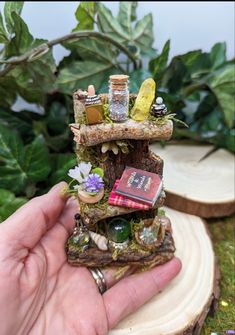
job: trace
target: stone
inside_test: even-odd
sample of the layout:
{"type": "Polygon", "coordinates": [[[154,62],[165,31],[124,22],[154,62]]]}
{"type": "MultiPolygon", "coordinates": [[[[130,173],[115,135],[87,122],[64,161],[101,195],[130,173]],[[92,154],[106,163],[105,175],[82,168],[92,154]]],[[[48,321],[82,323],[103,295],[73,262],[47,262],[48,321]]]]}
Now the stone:
{"type": "Polygon", "coordinates": [[[108,225],[108,238],[112,241],[118,243],[122,243],[128,240],[131,233],[131,228],[130,224],[127,220],[120,218],[116,218],[112,220],[111,220],[108,225]]]}
{"type": "Polygon", "coordinates": [[[143,82],[141,86],[134,105],[131,111],[131,118],[135,120],[136,121],[143,121],[147,119],[149,115],[150,109],[155,96],[156,85],[155,81],[151,78],[148,78],[143,82]]]}

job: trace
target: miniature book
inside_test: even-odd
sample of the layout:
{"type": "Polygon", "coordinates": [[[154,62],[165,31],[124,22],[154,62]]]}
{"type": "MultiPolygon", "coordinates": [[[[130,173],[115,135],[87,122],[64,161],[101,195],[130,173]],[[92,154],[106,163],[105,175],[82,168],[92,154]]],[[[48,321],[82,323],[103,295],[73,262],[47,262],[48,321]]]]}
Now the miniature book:
{"type": "Polygon", "coordinates": [[[162,190],[162,180],[159,175],[153,173],[130,167],[126,167],[123,173],[119,183],[115,191],[118,195],[122,195],[127,197],[131,199],[138,200],[143,203],[153,207],[162,190]]]}

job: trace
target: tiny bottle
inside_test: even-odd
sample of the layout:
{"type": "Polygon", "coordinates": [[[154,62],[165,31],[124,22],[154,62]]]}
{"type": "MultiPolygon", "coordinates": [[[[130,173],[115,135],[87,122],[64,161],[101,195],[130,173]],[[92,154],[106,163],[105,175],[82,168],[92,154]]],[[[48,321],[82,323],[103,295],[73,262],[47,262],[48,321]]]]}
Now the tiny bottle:
{"type": "Polygon", "coordinates": [[[87,124],[91,125],[92,124],[102,123],[104,119],[103,110],[103,106],[101,100],[99,96],[95,94],[95,89],[93,85],[89,85],[88,90],[88,95],[85,101],[85,109],[87,124]]]}
{"type": "Polygon", "coordinates": [[[129,81],[128,80],[129,76],[125,75],[111,75],[109,78],[109,107],[110,117],[113,121],[118,122],[122,122],[128,119],[129,109],[129,90],[128,85],[129,81]]]}

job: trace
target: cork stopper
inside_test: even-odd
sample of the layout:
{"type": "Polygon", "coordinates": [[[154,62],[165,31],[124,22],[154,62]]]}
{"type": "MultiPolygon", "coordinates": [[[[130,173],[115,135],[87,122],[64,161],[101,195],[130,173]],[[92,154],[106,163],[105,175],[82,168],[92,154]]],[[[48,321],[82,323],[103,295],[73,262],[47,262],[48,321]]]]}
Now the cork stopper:
{"type": "Polygon", "coordinates": [[[128,75],[124,75],[120,74],[121,75],[111,75],[109,78],[110,88],[116,90],[125,90],[127,86],[129,77],[128,75]]]}

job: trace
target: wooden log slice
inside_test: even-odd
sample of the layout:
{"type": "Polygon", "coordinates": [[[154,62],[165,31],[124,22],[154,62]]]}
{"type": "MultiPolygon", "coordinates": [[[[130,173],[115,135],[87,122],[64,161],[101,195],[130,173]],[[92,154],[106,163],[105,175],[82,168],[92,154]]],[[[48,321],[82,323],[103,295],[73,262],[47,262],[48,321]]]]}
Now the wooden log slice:
{"type": "Polygon", "coordinates": [[[219,272],[215,261],[215,257],[211,241],[204,223],[199,217],[194,216],[166,208],[166,213],[171,219],[173,230],[173,235],[176,247],[176,256],[180,258],[182,262],[182,269],[178,276],[159,294],[157,295],[136,312],[130,315],[117,325],[116,328],[110,331],[109,335],[167,335],[199,335],[204,321],[209,311],[214,309],[219,296],[219,272]]]}
{"type": "Polygon", "coordinates": [[[68,246],[67,249],[68,263],[74,266],[79,266],[100,267],[111,266],[111,267],[131,265],[140,266],[151,266],[163,264],[173,258],[175,249],[174,242],[171,234],[168,230],[165,234],[165,237],[162,244],[153,251],[141,249],[139,245],[140,250],[129,247],[122,251],[118,254],[116,259],[113,258],[111,251],[101,251],[96,248],[90,248],[84,252],[80,252],[75,248],[68,246]]]}
{"type": "Polygon", "coordinates": [[[157,144],[153,144],[149,147],[164,160],[164,185],[166,193],[166,205],[173,208],[187,213],[196,215],[207,218],[214,217],[219,217],[231,215],[235,210],[235,201],[234,192],[235,176],[234,155],[223,149],[220,149],[210,154],[213,146],[176,145],[168,145],[163,149],[157,144]]]}

